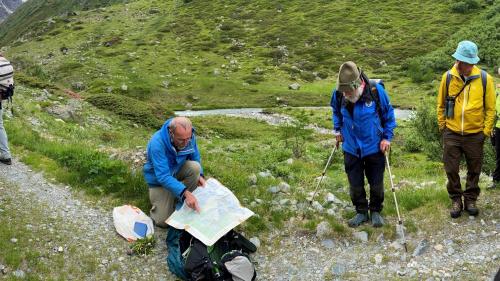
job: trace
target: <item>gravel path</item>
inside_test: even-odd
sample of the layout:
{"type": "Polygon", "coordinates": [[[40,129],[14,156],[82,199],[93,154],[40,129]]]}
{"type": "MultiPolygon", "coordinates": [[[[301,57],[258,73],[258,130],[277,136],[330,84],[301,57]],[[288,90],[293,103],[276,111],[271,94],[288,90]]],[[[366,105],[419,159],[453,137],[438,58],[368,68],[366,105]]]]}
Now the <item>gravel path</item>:
{"type": "MultiPolygon", "coordinates": [[[[97,270],[90,275],[87,280],[176,280],[167,270],[165,259],[166,247],[164,242],[165,238],[165,230],[159,228],[155,233],[157,240],[157,246],[153,254],[145,258],[126,255],[130,244],[116,234],[112,223],[112,211],[94,207],[94,202],[85,201],[84,197],[72,192],[69,187],[55,184],[48,182],[41,173],[32,172],[29,167],[14,159],[12,166],[2,165],[0,171],[1,186],[12,183],[14,187],[0,189],[0,196],[11,199],[15,206],[6,206],[15,208],[20,212],[28,206],[43,210],[49,218],[49,223],[41,222],[43,219],[33,220],[27,231],[47,230],[54,235],[42,242],[41,249],[42,254],[52,255],[62,247],[66,268],[82,262],[82,257],[93,259],[97,266],[97,270]],[[76,252],[68,251],[71,246],[77,246],[76,252]]],[[[81,272],[74,276],[85,276],[81,272]]],[[[30,271],[28,267],[25,271],[30,271]]]]}
{"type": "MultiPolygon", "coordinates": [[[[340,238],[320,240],[314,235],[299,233],[292,229],[271,232],[267,237],[261,237],[262,244],[254,258],[258,265],[259,280],[395,280],[402,279],[425,280],[491,280],[500,265],[500,213],[497,196],[484,199],[478,206],[485,209],[478,218],[463,218],[459,221],[444,220],[441,229],[431,233],[417,232],[408,237],[410,253],[405,255],[401,244],[383,236],[372,237],[366,242],[359,241],[349,233],[340,238]],[[417,256],[412,255],[419,243],[423,246],[417,256]]],[[[78,265],[83,257],[94,259],[97,265],[93,273],[74,273],[75,276],[84,276],[88,280],[176,280],[167,270],[165,261],[166,249],[164,241],[166,230],[156,229],[157,245],[153,254],[144,258],[125,254],[129,244],[114,232],[111,211],[97,207],[95,202],[88,201],[69,187],[51,183],[40,173],[32,172],[30,168],[16,160],[11,166],[0,166],[0,204],[3,197],[14,203],[2,208],[19,208],[20,215],[27,204],[32,208],[43,209],[52,222],[34,221],[27,227],[29,231],[45,230],[55,236],[35,244],[49,255],[63,254],[65,263],[78,265]],[[6,184],[14,185],[14,188],[5,188],[6,184]],[[76,244],[78,251],[70,251],[76,244]]],[[[30,268],[24,268],[28,273],[30,268]]]]}

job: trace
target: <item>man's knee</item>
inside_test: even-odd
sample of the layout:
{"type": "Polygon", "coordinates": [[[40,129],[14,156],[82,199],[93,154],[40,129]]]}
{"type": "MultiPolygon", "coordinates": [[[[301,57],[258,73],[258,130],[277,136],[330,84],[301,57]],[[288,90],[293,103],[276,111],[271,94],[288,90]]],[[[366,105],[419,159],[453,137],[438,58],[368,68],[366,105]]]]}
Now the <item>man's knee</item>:
{"type": "Polygon", "coordinates": [[[200,175],[201,170],[201,166],[198,162],[194,161],[186,161],[185,165],[186,165],[187,172],[189,175],[193,175],[197,177],[200,175]]]}

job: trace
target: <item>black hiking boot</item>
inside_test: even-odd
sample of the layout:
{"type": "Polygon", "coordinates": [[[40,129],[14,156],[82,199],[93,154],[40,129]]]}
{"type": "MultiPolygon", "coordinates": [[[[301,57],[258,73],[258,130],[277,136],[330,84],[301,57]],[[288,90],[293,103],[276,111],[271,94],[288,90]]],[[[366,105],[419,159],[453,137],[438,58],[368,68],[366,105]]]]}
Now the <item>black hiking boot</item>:
{"type": "Polygon", "coordinates": [[[7,165],[11,165],[12,163],[12,162],[11,158],[7,158],[3,159],[0,159],[0,162],[7,165]]]}
{"type": "Polygon", "coordinates": [[[461,214],[463,207],[462,200],[460,199],[454,199],[452,203],[452,208],[451,206],[450,214],[451,218],[457,218],[461,216],[461,214]]]}
{"type": "Polygon", "coordinates": [[[357,213],[353,218],[348,221],[348,225],[351,227],[356,227],[367,221],[368,221],[368,214],[366,213],[357,213]]]}
{"type": "Polygon", "coordinates": [[[474,201],[466,201],[465,204],[465,209],[469,215],[473,216],[477,216],[479,214],[479,210],[476,205],[476,202],[474,201]]]}
{"type": "Polygon", "coordinates": [[[370,216],[373,227],[382,227],[384,224],[384,220],[380,213],[378,212],[371,212],[370,216]]]}

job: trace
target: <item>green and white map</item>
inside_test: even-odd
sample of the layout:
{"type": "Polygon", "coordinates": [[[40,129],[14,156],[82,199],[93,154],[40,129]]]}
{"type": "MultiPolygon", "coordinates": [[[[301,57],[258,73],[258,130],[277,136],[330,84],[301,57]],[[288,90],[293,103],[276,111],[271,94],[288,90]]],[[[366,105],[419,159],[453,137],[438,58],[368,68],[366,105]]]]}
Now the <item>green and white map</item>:
{"type": "Polygon", "coordinates": [[[167,220],[167,224],[178,229],[184,229],[192,235],[208,246],[212,245],[220,238],[232,229],[253,215],[254,213],[250,210],[241,206],[237,198],[230,190],[214,178],[208,179],[204,188],[198,187],[192,194],[197,198],[200,208],[200,213],[198,213],[184,204],[180,209],[175,211],[167,220]]]}

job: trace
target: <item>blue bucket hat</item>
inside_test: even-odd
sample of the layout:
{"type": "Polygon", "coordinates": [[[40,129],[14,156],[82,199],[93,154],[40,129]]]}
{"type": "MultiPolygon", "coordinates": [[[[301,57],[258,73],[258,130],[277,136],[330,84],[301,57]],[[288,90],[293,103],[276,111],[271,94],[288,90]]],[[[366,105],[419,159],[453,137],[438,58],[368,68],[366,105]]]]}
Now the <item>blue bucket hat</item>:
{"type": "Polygon", "coordinates": [[[461,41],[458,45],[458,46],[455,52],[452,56],[454,58],[459,61],[474,65],[478,63],[480,59],[479,60],[478,53],[478,49],[476,44],[470,41],[461,41]]]}

